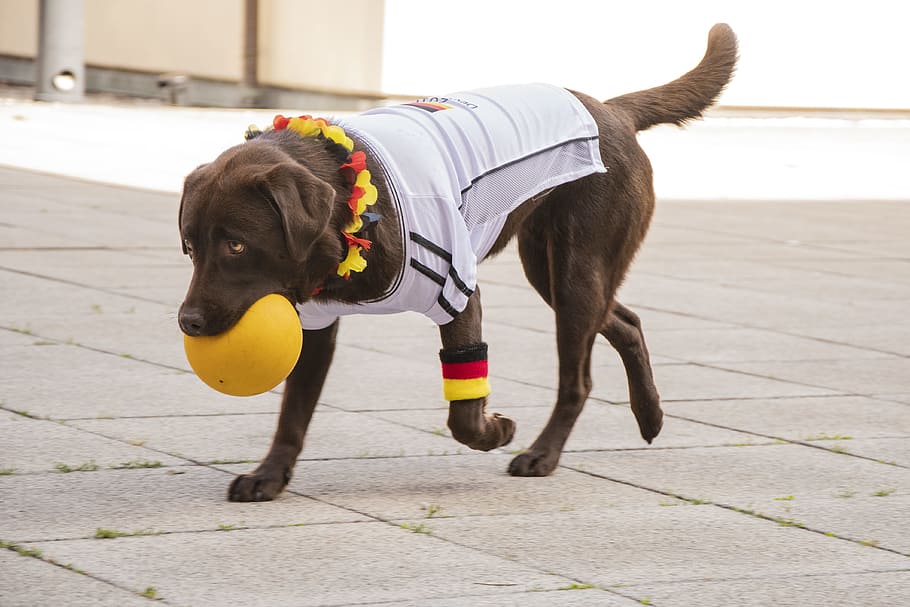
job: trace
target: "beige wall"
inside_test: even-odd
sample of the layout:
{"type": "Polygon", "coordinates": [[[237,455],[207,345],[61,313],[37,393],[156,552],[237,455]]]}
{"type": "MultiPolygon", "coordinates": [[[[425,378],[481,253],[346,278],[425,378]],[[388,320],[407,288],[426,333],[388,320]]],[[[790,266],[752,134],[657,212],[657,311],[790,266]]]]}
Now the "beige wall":
{"type": "Polygon", "coordinates": [[[85,59],[88,64],[142,71],[159,72],[175,71],[221,79],[236,80],[242,76],[242,62],[243,0],[85,0],[85,59]]]}
{"type": "MultiPolygon", "coordinates": [[[[243,0],[85,0],[85,62],[90,65],[155,73],[177,71],[210,78],[238,81],[242,78],[243,50],[243,0]]],[[[382,39],[384,0],[345,0],[343,13],[338,11],[339,2],[333,0],[260,0],[259,31],[259,79],[261,84],[300,88],[366,92],[379,92],[381,83],[382,39]]],[[[0,54],[33,57],[37,49],[38,0],[0,0],[0,54]]]]}
{"type": "Polygon", "coordinates": [[[259,47],[260,51],[259,76],[261,82],[284,86],[294,86],[301,81],[318,88],[339,89],[371,92],[380,90],[381,84],[384,0],[306,0],[260,0],[259,47]]]}
{"type": "Polygon", "coordinates": [[[28,57],[32,57],[36,54],[37,44],[38,20],[38,0],[0,0],[0,54],[28,57]]]}

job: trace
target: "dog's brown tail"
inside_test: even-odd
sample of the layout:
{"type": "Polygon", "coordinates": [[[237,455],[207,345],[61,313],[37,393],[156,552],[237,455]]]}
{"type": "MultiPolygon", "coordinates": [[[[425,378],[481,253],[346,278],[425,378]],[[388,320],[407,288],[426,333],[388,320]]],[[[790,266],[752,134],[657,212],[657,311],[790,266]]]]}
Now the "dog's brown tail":
{"type": "Polygon", "coordinates": [[[737,42],[735,34],[727,24],[720,23],[713,26],[709,33],[706,53],[701,61],[695,68],[676,80],[661,86],[624,95],[607,100],[605,104],[622,107],[632,118],[637,132],[662,123],[673,123],[680,125],[701,116],[704,110],[713,105],[731,78],[737,61],[737,42]]]}

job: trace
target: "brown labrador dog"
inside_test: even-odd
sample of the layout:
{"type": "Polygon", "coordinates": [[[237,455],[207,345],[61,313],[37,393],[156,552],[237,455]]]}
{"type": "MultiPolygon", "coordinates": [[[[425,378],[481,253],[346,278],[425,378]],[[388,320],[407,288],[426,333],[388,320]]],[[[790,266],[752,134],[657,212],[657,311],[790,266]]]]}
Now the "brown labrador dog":
{"type": "MultiPolygon", "coordinates": [[[[737,58],[736,37],[727,25],[713,26],[704,58],[693,70],[669,84],[600,102],[580,93],[571,92],[590,114],[597,131],[595,147],[609,172],[597,172],[541,192],[511,211],[487,255],[496,255],[515,235],[526,278],[555,313],[559,366],[557,400],[550,419],[532,446],[512,460],[508,473],[521,476],[546,476],[556,469],[563,447],[591,389],[590,361],[593,342],[599,333],[619,352],[628,377],[631,407],[643,438],[649,443],[662,429],[662,410],[638,316],[613,298],[649,226],[654,204],[651,165],[637,142],[635,133],[661,123],[685,124],[713,104],[732,76],[737,58]]],[[[371,209],[383,218],[363,230],[373,245],[364,255],[370,267],[346,280],[335,273],[347,247],[339,235],[352,214],[346,203],[353,186],[338,168],[347,153],[323,137],[301,137],[288,130],[272,130],[226,151],[211,163],[197,168],[186,179],[178,220],[185,251],[193,259],[194,273],[179,315],[179,327],[189,335],[214,335],[229,329],[253,302],[268,293],[280,293],[297,305],[310,301],[365,303],[384,296],[403,270],[407,235],[401,230],[394,192],[381,162],[368,153],[366,159],[379,195],[371,209]]],[[[236,478],[229,488],[229,500],[257,501],[274,499],[288,483],[333,357],[338,320],[323,329],[305,330],[303,351],[285,386],[279,422],[270,451],[254,472],[236,478]]],[[[474,449],[490,450],[510,442],[514,432],[514,421],[487,410],[487,396],[451,401],[447,423],[455,439],[474,449]]],[[[471,290],[463,310],[439,328],[444,352],[474,351],[482,344],[480,292],[471,290]]],[[[354,149],[362,149],[362,142],[352,133],[354,149]]]]}

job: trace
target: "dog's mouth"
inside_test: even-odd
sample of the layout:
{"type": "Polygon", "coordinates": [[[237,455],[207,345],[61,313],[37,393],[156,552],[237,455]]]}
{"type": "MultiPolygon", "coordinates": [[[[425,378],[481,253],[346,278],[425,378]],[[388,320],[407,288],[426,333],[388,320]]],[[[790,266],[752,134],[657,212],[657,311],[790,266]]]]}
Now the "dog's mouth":
{"type": "MultiPolygon", "coordinates": [[[[178,324],[182,332],[190,337],[211,336],[218,335],[227,331],[234,327],[252,305],[261,298],[257,297],[252,299],[248,304],[241,308],[205,309],[201,306],[192,306],[184,302],[180,307],[178,314],[178,324]]],[[[285,297],[294,307],[297,302],[294,292],[281,290],[274,293],[285,297]]]]}
{"type": "Polygon", "coordinates": [[[206,312],[199,308],[188,306],[184,303],[181,307],[178,316],[178,324],[182,332],[190,337],[210,336],[217,335],[226,331],[235,325],[243,315],[244,310],[235,310],[225,311],[215,314],[206,312]]]}

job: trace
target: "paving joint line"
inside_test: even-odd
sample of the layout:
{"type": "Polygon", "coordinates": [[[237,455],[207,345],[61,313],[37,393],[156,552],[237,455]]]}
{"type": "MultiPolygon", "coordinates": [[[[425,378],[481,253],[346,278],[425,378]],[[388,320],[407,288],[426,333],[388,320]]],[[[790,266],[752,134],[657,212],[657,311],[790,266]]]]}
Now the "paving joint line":
{"type": "MultiPolygon", "coordinates": [[[[589,584],[583,580],[551,571],[544,570],[532,564],[510,559],[448,538],[436,535],[431,532],[424,535],[435,540],[454,545],[472,552],[479,553],[491,558],[513,564],[517,564],[543,574],[565,579],[575,583],[589,584]]],[[[381,516],[372,514],[341,504],[337,504],[327,499],[307,495],[290,489],[286,487],[285,492],[306,497],[321,503],[346,510],[388,525],[400,531],[414,533],[404,528],[399,524],[394,523],[392,519],[386,519],[381,516]]],[[[614,594],[618,594],[607,589],[598,587],[603,590],[614,594]]]]}
{"type": "Polygon", "coordinates": [[[194,374],[191,370],[183,367],[179,367],[139,357],[126,353],[121,353],[115,352],[102,348],[81,343],[43,335],[33,331],[4,325],[0,325],[0,329],[54,343],[58,345],[70,346],[116,357],[122,359],[150,365],[165,369],[177,371],[187,374],[194,374]]]}
{"type": "Polygon", "coordinates": [[[825,390],[833,392],[827,396],[864,396],[866,395],[821,385],[804,382],[778,378],[771,375],[761,373],[732,369],[721,365],[730,363],[715,363],[691,362],[693,366],[709,369],[722,371],[741,375],[791,384],[797,386],[825,390]]]}
{"type": "MultiPolygon", "coordinates": [[[[50,245],[46,246],[19,247],[15,246],[11,247],[0,246],[0,252],[50,252],[91,251],[129,252],[138,251],[160,251],[173,250],[175,247],[155,246],[118,246],[96,245],[50,245]]],[[[20,227],[14,226],[0,222],[0,225],[12,227],[20,227]]]]}
{"type": "Polygon", "coordinates": [[[5,271],[11,273],[76,287],[111,295],[139,301],[172,307],[173,303],[114,290],[81,283],[65,279],[17,269],[4,266],[0,266],[0,271],[5,271]]]}
{"type": "MultiPolygon", "coordinates": [[[[833,451],[822,446],[777,437],[728,427],[709,423],[680,416],[664,413],[669,417],[704,425],[712,426],[728,430],[746,433],[773,439],[782,440],[789,443],[800,444],[845,455],[848,455],[888,465],[892,465],[903,468],[909,468],[905,466],[892,462],[882,461],[878,459],[848,452],[843,452],[833,451]]],[[[108,355],[124,358],[122,355],[103,349],[79,343],[68,343],[56,338],[47,337],[31,332],[25,332],[19,329],[4,326],[0,326],[0,329],[53,341],[58,344],[69,345],[108,355]]],[[[822,389],[831,389],[822,386],[818,386],[811,384],[804,384],[787,380],[782,380],[753,373],[706,364],[693,362],[688,364],[729,372],[789,383],[822,389]]],[[[192,373],[186,369],[131,356],[127,359],[134,361],[184,373],[192,373]]],[[[504,377],[519,384],[555,391],[553,388],[532,383],[504,377]]],[[[861,394],[841,393],[842,394],[822,395],[815,395],[819,397],[832,396],[850,396],[871,398],[870,396],[861,394]]],[[[613,405],[620,405],[620,403],[597,397],[590,397],[594,400],[613,405]]],[[[388,423],[392,423],[404,427],[428,432],[403,423],[383,419],[388,423]]],[[[182,459],[188,459],[182,456],[178,456],[166,452],[160,451],[161,453],[182,459]]],[[[340,411],[347,411],[335,405],[326,404],[340,411]]],[[[101,434],[100,434],[98,435],[115,440],[121,440],[101,434]]],[[[669,400],[663,402],[692,402],[688,400],[684,401],[675,401],[669,400]]],[[[69,426],[81,430],[86,430],[77,426],[69,426]]],[[[60,423],[65,423],[63,419],[58,420],[54,419],[60,423]]],[[[225,414],[211,414],[214,415],[233,415],[229,413],[225,414]]],[[[393,456],[380,456],[383,457],[395,457],[393,456]]],[[[17,414],[18,411],[11,411],[17,414]]],[[[164,417],[174,417],[172,416],[161,416],[164,417]]],[[[277,394],[277,392],[271,392],[277,394]]]]}
{"type": "MultiPolygon", "coordinates": [[[[8,549],[17,553],[21,558],[31,558],[59,568],[74,574],[84,576],[105,584],[117,589],[138,597],[149,599],[141,593],[120,585],[90,572],[74,567],[72,563],[65,565],[61,564],[54,559],[47,557],[39,550],[40,555],[18,553],[11,545],[8,549]]],[[[170,603],[164,597],[150,599],[166,605],[170,603]]]]}
{"type": "MultiPolygon", "coordinates": [[[[890,569],[876,569],[842,572],[806,573],[784,574],[774,574],[755,576],[749,575],[722,577],[711,577],[710,582],[716,582],[758,581],[765,580],[781,580],[811,578],[821,578],[839,576],[854,576],[910,572],[910,568],[898,567],[890,569]]],[[[702,583],[706,581],[705,577],[697,577],[695,578],[669,579],[623,584],[622,588],[632,588],[655,585],[671,585],[691,583],[702,583]]]]}
{"type": "MultiPolygon", "coordinates": [[[[371,607],[369,606],[381,607],[385,605],[400,605],[402,601],[393,599],[380,601],[332,603],[323,603],[315,607],[335,607],[358,606],[371,607]]],[[[535,595],[539,594],[556,593],[564,592],[570,589],[559,589],[545,590],[517,590],[513,592],[501,592],[496,594],[495,597],[523,596],[531,593],[535,595]]],[[[423,600],[449,600],[493,598],[490,594],[470,594],[463,594],[427,597],[423,600]]],[[[596,585],[590,585],[590,588],[583,588],[596,591],[607,592],[603,587],[596,585]]],[[[622,598],[629,600],[636,605],[641,605],[639,600],[620,595],[616,595],[622,598]]],[[[481,585],[486,585],[475,581],[474,584],[481,585]]],[[[466,603],[470,605],[470,601],[466,603]]]]}
{"type": "MultiPolygon", "coordinates": [[[[20,540],[14,543],[23,544],[55,543],[83,541],[127,540],[150,537],[192,535],[216,533],[229,533],[239,531],[255,531],[336,525],[359,524],[377,524],[383,521],[367,520],[339,520],[337,521],[320,521],[303,523],[232,526],[228,528],[180,529],[165,531],[148,529],[131,532],[125,532],[116,531],[119,535],[109,538],[100,538],[92,535],[42,539],[20,540]]],[[[312,500],[311,496],[296,496],[312,500]]]]}
{"type": "Polygon", "coordinates": [[[860,350],[904,358],[908,358],[907,354],[844,342],[836,340],[805,335],[774,327],[761,326],[738,321],[719,320],[690,313],[676,311],[645,304],[635,304],[631,307],[684,317],[707,322],[719,322],[729,324],[733,328],[749,329],[809,340],[831,345],[836,345],[854,348],[860,350]]]}
{"type": "Polygon", "coordinates": [[[697,498],[688,498],[680,494],[649,487],[632,482],[618,479],[565,464],[560,464],[561,467],[602,479],[626,485],[635,488],[682,500],[694,505],[702,505],[715,506],[732,512],[775,523],[781,526],[791,527],[810,532],[826,537],[830,537],[845,541],[861,546],[896,554],[900,556],[910,557],[910,554],[906,554],[894,549],[870,544],[831,532],[827,532],[804,525],[794,521],[761,513],[711,500],[704,500],[697,498]]]}
{"type": "MultiPolygon", "coordinates": [[[[885,465],[908,469],[910,466],[897,463],[850,452],[831,449],[821,445],[815,444],[818,441],[809,441],[797,439],[790,439],[773,435],[748,430],[732,428],[721,424],[697,420],[678,415],[671,415],[664,413],[669,417],[717,428],[734,431],[742,433],[774,440],[783,443],[803,446],[815,448],[824,451],[837,454],[850,456],[866,460],[885,465]]],[[[904,437],[893,437],[896,438],[906,438],[904,437]]]]}

